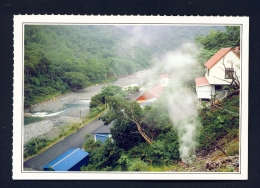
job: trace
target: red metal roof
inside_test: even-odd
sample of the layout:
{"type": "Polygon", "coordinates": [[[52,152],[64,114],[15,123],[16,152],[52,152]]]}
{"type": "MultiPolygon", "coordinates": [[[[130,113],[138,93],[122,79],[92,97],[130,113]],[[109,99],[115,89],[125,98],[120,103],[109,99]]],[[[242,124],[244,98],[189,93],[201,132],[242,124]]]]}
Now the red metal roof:
{"type": "Polygon", "coordinates": [[[158,85],[154,87],[148,91],[144,93],[144,94],[140,96],[136,99],[137,101],[151,99],[151,98],[155,98],[159,97],[162,92],[164,89],[165,88],[161,85],[158,85]]]}
{"type": "Polygon", "coordinates": [[[148,91],[149,93],[155,97],[158,97],[162,92],[164,88],[162,85],[158,85],[148,91]]]}
{"type": "Polygon", "coordinates": [[[207,79],[205,78],[207,77],[202,77],[198,78],[195,78],[196,87],[197,86],[210,85],[207,79]]]}
{"type": "Polygon", "coordinates": [[[229,52],[232,51],[240,58],[236,52],[231,48],[223,48],[221,49],[213,56],[203,65],[206,66],[208,68],[210,68],[214,66],[217,62],[229,52]]]}

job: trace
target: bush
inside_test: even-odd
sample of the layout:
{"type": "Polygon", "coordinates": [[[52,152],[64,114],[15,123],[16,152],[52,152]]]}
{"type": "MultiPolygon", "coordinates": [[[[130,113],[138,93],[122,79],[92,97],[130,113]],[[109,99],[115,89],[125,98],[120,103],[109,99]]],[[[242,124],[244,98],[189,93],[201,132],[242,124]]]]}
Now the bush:
{"type": "Polygon", "coordinates": [[[129,161],[129,165],[128,170],[131,171],[141,171],[143,172],[148,170],[148,163],[145,162],[138,158],[139,159],[135,159],[130,162],[129,161]]]}
{"type": "Polygon", "coordinates": [[[101,105],[97,106],[93,108],[92,107],[88,115],[89,118],[93,118],[94,117],[101,113],[101,112],[105,110],[105,105],[101,105]]]}
{"type": "Polygon", "coordinates": [[[118,161],[117,161],[120,166],[121,166],[121,170],[123,171],[127,171],[127,165],[129,162],[128,156],[126,155],[121,155],[121,156],[118,161]]]}
{"type": "Polygon", "coordinates": [[[40,150],[45,147],[49,144],[49,140],[48,140],[44,138],[33,138],[31,139],[25,144],[24,149],[24,156],[25,158],[31,156],[35,154],[40,150]]]}
{"type": "Polygon", "coordinates": [[[95,166],[95,170],[105,170],[103,169],[108,167],[108,166],[112,168],[116,167],[118,165],[117,161],[118,161],[122,153],[122,150],[118,149],[113,142],[112,143],[110,139],[108,139],[104,144],[99,147],[97,147],[90,152],[89,153],[89,163],[95,166]]]}
{"type": "Polygon", "coordinates": [[[179,145],[177,133],[173,128],[168,131],[169,132],[163,133],[161,133],[155,141],[150,145],[147,143],[142,143],[134,147],[128,152],[129,158],[139,158],[142,160],[149,162],[150,164],[163,165],[168,164],[172,161],[174,160],[178,160],[180,158],[179,153],[179,145]]]}
{"type": "Polygon", "coordinates": [[[96,149],[100,147],[101,147],[102,143],[99,139],[97,142],[93,139],[90,139],[86,141],[83,146],[84,150],[88,152],[89,153],[91,153],[96,149]]]}
{"type": "Polygon", "coordinates": [[[238,130],[239,126],[239,97],[237,96],[232,96],[234,97],[226,98],[221,104],[221,108],[215,108],[203,110],[201,110],[200,116],[202,125],[203,125],[200,131],[199,142],[199,148],[204,149],[210,149],[212,146],[205,136],[204,133],[214,142],[215,142],[220,139],[227,135],[228,135],[229,139],[230,140],[234,138],[239,134],[238,130]]]}

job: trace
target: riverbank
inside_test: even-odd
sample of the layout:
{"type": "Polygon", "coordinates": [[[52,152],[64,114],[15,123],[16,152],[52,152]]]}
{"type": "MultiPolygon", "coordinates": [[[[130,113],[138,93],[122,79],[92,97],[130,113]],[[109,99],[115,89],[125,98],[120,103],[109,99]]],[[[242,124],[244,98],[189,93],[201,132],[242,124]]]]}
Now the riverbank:
{"type": "MultiPolygon", "coordinates": [[[[79,123],[82,117],[85,117],[89,112],[89,104],[91,97],[101,92],[102,88],[107,84],[101,84],[88,87],[80,91],[76,92],[67,93],[55,98],[55,100],[49,100],[32,106],[30,110],[26,111],[26,116],[38,114],[43,120],[33,123],[24,126],[24,143],[28,142],[31,138],[36,137],[42,137],[46,138],[51,139],[58,135],[65,129],[68,124],[75,123],[79,123]],[[68,104],[78,103],[80,102],[86,102],[86,104],[76,106],[72,108],[68,108],[68,104]],[[47,115],[45,112],[51,113],[47,115]]],[[[140,71],[135,74],[120,78],[116,80],[113,84],[122,87],[135,83],[140,85],[144,82],[147,71],[140,71]]]]}
{"type": "Polygon", "coordinates": [[[82,91],[66,93],[59,96],[54,99],[48,100],[34,105],[33,104],[31,108],[26,110],[25,112],[28,114],[28,113],[32,113],[44,111],[49,112],[54,112],[62,109],[66,106],[65,105],[71,102],[82,100],[90,100],[92,96],[98,94],[105,85],[94,85],[81,90],[82,91]]]}

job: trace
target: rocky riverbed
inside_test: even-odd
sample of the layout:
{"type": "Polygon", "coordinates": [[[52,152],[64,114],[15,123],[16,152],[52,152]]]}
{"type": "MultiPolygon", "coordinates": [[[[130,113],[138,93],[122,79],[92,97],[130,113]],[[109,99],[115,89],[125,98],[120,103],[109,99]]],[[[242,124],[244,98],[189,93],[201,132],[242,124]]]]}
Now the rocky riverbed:
{"type": "MultiPolygon", "coordinates": [[[[73,92],[62,95],[54,99],[50,100],[35,105],[29,110],[25,110],[26,116],[33,116],[44,117],[44,120],[26,125],[24,127],[24,143],[25,143],[34,137],[42,137],[53,138],[58,136],[62,128],[68,124],[74,122],[79,122],[81,117],[83,117],[87,115],[89,111],[89,104],[91,97],[101,92],[101,89],[106,85],[102,84],[96,84],[98,85],[91,86],[77,92],[73,92]],[[75,105],[72,107],[70,106],[75,105]]],[[[117,79],[113,84],[121,87],[135,83],[140,85],[144,82],[146,75],[146,71],[141,71],[132,75],[117,79]]]]}

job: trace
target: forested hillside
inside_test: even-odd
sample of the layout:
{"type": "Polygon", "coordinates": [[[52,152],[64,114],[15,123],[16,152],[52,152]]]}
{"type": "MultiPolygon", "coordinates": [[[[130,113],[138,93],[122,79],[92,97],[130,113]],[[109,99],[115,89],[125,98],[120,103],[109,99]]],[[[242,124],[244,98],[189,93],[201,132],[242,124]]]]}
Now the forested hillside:
{"type": "Polygon", "coordinates": [[[226,26],[224,31],[219,31],[213,30],[206,36],[199,35],[195,37],[195,42],[202,47],[198,56],[198,59],[199,63],[203,64],[220,49],[230,47],[234,48],[238,46],[239,48],[240,46],[240,27],[238,26],[226,26]]]}
{"type": "Polygon", "coordinates": [[[25,37],[24,39],[25,53],[24,57],[25,85],[24,93],[25,97],[25,107],[29,107],[30,105],[46,99],[46,97],[70,90],[77,90],[94,83],[98,83],[108,78],[130,74],[138,70],[150,67],[150,51],[142,45],[138,43],[129,48],[127,41],[131,36],[122,30],[113,26],[56,26],[44,25],[40,26],[32,25],[25,25],[25,37]]]}
{"type": "Polygon", "coordinates": [[[96,25],[69,25],[26,25],[24,36],[24,71],[25,75],[24,86],[24,100],[25,109],[34,104],[53,97],[67,91],[76,91],[89,85],[103,82],[106,80],[121,76],[127,75],[139,70],[150,68],[151,64],[152,55],[157,54],[163,54],[168,51],[174,50],[180,47],[181,44],[194,41],[195,36],[199,35],[204,36],[212,30],[225,30],[224,27],[209,26],[205,27],[193,26],[137,26],[133,25],[129,26],[96,25]]]}

